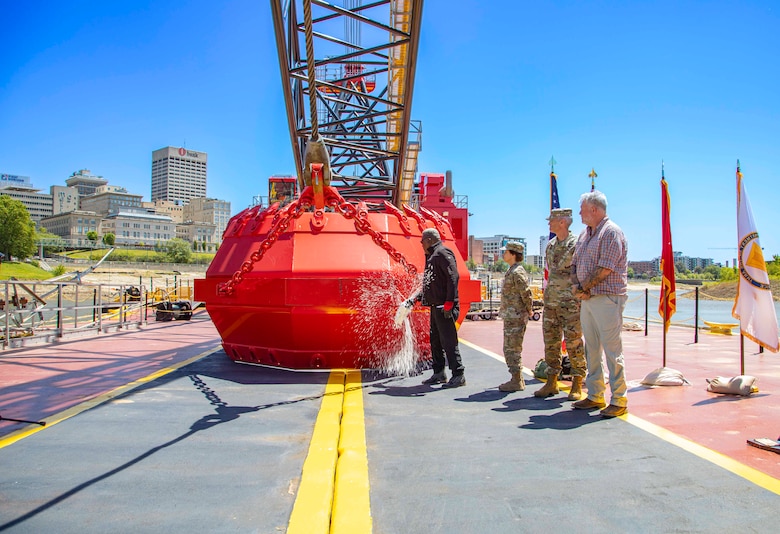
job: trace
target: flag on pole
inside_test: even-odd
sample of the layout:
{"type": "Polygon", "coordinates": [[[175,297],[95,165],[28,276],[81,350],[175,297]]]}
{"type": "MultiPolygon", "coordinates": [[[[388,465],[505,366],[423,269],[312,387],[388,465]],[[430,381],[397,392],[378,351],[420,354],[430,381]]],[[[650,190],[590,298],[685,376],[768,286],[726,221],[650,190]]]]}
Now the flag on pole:
{"type": "Polygon", "coordinates": [[[778,335],[777,319],[766,266],[752,214],[750,203],[744,187],[743,177],[738,160],[736,173],[737,183],[737,213],[739,268],[739,279],[737,289],[737,294],[731,315],[740,321],[740,330],[742,335],[771,351],[776,352],[780,349],[778,335]]]}
{"type": "MultiPolygon", "coordinates": [[[[550,162],[551,167],[550,178],[550,210],[560,208],[557,184],[557,176],[554,172],[554,165],[556,162],[552,156],[550,162]]],[[[546,258],[544,258],[545,263],[544,266],[543,280],[542,285],[545,289],[549,277],[549,272],[546,263],[546,258]]],[[[548,241],[555,237],[555,233],[551,231],[548,237],[548,241]]]]}
{"type": "MultiPolygon", "coordinates": [[[[559,198],[557,184],[557,175],[551,170],[550,177],[550,210],[556,209],[560,208],[559,198]]],[[[551,239],[555,236],[555,232],[550,232],[549,239],[551,239]]]]}
{"type": "Polygon", "coordinates": [[[670,223],[670,197],[666,180],[662,169],[661,191],[662,213],[662,250],[660,268],[662,275],[662,285],[659,306],[659,313],[664,321],[664,329],[668,331],[672,316],[676,310],[676,303],[675,270],[670,223]]]}

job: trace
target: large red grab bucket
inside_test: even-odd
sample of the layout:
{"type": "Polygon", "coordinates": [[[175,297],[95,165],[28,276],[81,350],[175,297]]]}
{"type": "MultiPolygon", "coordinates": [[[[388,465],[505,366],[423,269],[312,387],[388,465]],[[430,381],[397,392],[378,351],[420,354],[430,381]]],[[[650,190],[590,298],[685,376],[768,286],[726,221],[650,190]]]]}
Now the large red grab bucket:
{"type": "MultiPolygon", "coordinates": [[[[435,213],[425,210],[419,213],[405,206],[403,212],[386,202],[381,207],[347,203],[333,188],[326,187],[326,209],[312,209],[310,188],[304,191],[301,198],[283,207],[276,203],[267,209],[249,208],[232,218],[226,230],[222,244],[203,279],[195,280],[195,299],[203,302],[221,336],[226,354],[235,361],[296,369],[359,368],[382,368],[384,362],[412,340],[419,359],[430,358],[428,310],[418,304],[400,329],[393,322],[398,305],[419,287],[425,260],[420,242],[422,229],[437,227],[445,244],[454,249],[454,237],[447,221],[435,213]]],[[[471,303],[480,300],[480,283],[471,279],[464,262],[456,252],[460,277],[461,323],[471,303]]]]}

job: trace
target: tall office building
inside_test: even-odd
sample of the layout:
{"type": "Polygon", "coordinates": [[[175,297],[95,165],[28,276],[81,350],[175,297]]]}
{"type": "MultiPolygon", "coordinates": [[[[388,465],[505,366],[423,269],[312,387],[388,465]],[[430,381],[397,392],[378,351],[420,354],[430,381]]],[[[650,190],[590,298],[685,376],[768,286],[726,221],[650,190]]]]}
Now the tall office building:
{"type": "Polygon", "coordinates": [[[151,201],[160,200],[186,202],[190,199],[206,197],[207,167],[207,154],[183,148],[167,147],[152,152],[151,201]]]}
{"type": "Polygon", "coordinates": [[[540,236],[539,241],[539,255],[544,257],[546,249],[548,243],[550,239],[549,234],[540,236]]]}

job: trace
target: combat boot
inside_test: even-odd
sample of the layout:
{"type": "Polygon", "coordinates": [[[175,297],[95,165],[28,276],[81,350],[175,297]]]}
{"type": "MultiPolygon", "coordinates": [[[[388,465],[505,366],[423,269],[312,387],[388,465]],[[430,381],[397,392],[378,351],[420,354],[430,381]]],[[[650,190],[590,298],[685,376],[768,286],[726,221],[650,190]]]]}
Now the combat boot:
{"type": "Polygon", "coordinates": [[[571,388],[568,396],[568,400],[574,401],[578,401],[582,399],[583,394],[582,389],[582,384],[583,378],[580,376],[573,376],[571,388]]]}
{"type": "Polygon", "coordinates": [[[548,379],[544,386],[535,392],[534,393],[534,397],[544,398],[558,394],[559,390],[557,380],[557,376],[548,375],[548,379]]]}
{"type": "Polygon", "coordinates": [[[512,372],[512,377],[509,381],[502,384],[498,386],[498,389],[503,392],[512,392],[521,391],[525,389],[525,384],[522,372],[512,372]]]}

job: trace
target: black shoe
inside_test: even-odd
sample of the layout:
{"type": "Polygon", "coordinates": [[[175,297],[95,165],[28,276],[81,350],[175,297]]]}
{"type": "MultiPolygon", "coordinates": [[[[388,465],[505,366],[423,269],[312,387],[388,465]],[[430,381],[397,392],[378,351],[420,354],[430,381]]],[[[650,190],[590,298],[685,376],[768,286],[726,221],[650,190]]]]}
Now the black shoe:
{"type": "Polygon", "coordinates": [[[442,372],[435,373],[430,377],[422,382],[422,384],[429,385],[439,384],[443,384],[447,382],[447,378],[445,372],[441,371],[442,372]]]}
{"type": "Polygon", "coordinates": [[[447,383],[442,386],[444,388],[455,388],[467,385],[466,384],[466,380],[464,375],[456,375],[451,378],[447,383]]]}

